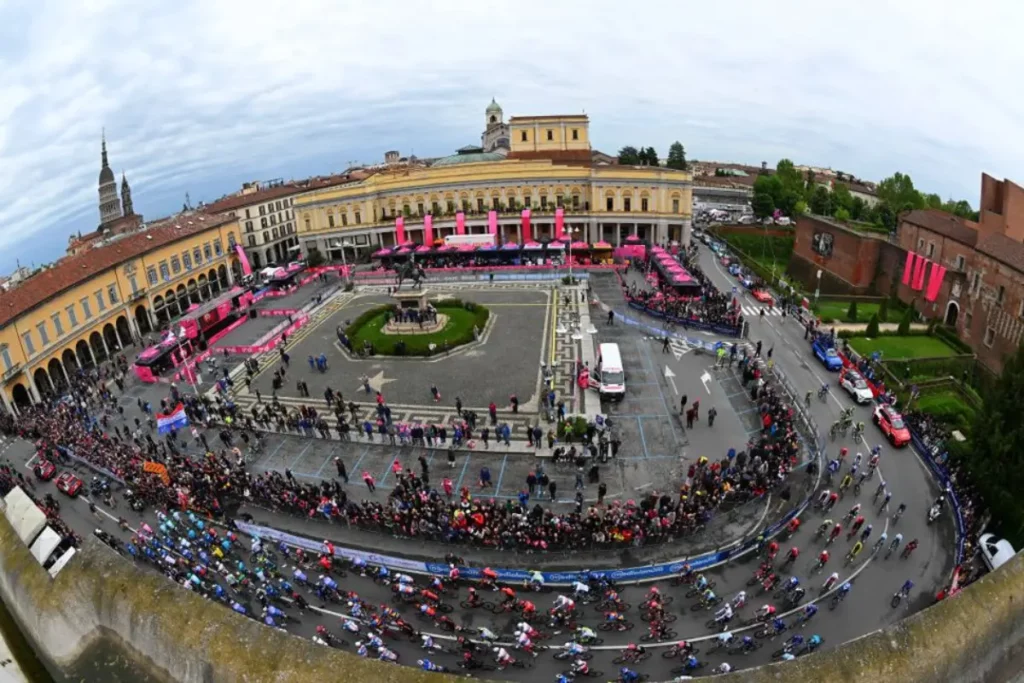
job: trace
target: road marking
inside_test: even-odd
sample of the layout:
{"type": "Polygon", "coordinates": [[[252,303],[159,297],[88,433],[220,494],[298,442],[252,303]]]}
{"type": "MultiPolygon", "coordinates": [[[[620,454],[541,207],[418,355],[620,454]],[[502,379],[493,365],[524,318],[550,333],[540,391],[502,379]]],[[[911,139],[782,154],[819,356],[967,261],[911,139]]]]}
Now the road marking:
{"type": "Polygon", "coordinates": [[[666,379],[670,384],[675,394],[675,395],[679,396],[679,392],[674,380],[676,375],[666,364],[664,370],[664,375],[666,379]]]}

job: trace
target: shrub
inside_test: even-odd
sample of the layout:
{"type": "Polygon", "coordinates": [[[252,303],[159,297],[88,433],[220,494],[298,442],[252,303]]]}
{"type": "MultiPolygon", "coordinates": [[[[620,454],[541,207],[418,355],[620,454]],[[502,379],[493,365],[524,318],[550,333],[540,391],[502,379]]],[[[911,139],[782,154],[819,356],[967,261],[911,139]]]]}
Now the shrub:
{"type": "Polygon", "coordinates": [[[354,290],[354,284],[352,281],[348,281],[345,285],[344,287],[344,291],[346,292],[350,292],[354,290]]]}
{"type": "Polygon", "coordinates": [[[897,330],[897,334],[901,336],[905,336],[909,334],[913,311],[913,308],[908,308],[904,313],[899,323],[897,330]]]}
{"type": "Polygon", "coordinates": [[[882,299],[880,303],[877,316],[880,322],[888,322],[889,302],[888,297],[882,299]]]}
{"type": "Polygon", "coordinates": [[[879,318],[878,314],[873,314],[867,326],[865,333],[867,337],[874,338],[878,336],[879,332],[879,318]]]}
{"type": "Polygon", "coordinates": [[[851,301],[851,302],[846,315],[847,321],[855,323],[857,322],[857,305],[856,301],[851,301]]]}

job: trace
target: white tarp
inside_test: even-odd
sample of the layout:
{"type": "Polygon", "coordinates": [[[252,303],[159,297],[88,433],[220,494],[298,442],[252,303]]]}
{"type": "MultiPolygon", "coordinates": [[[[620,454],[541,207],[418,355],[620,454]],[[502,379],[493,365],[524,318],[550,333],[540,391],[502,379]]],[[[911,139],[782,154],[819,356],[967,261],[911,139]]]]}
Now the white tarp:
{"type": "Polygon", "coordinates": [[[20,487],[16,487],[4,498],[7,505],[5,515],[23,542],[28,546],[32,543],[46,525],[46,516],[20,487]]]}
{"type": "Polygon", "coordinates": [[[46,526],[32,545],[30,549],[33,555],[40,564],[44,565],[46,561],[58,546],[61,541],[61,537],[50,527],[46,526]]]}
{"type": "Polygon", "coordinates": [[[56,560],[52,566],[48,569],[51,578],[55,578],[58,574],[76,553],[76,549],[72,547],[67,550],[61,557],[56,560]]]}

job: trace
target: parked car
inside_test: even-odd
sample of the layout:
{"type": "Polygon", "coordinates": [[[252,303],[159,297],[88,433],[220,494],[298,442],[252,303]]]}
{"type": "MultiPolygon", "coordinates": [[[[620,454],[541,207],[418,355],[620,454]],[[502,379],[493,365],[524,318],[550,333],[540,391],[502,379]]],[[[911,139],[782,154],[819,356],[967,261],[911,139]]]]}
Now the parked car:
{"type": "Polygon", "coordinates": [[[990,571],[994,571],[1011,559],[1015,554],[1015,550],[1009,542],[1003,539],[998,539],[994,534],[986,533],[981,536],[979,540],[979,546],[983,560],[988,567],[990,571]]]}
{"type": "Polygon", "coordinates": [[[859,404],[869,404],[874,398],[873,393],[866,381],[858,371],[851,369],[847,369],[841,373],[839,380],[839,385],[850,394],[853,399],[859,404]]]}
{"type": "Polygon", "coordinates": [[[891,406],[887,404],[877,406],[874,411],[872,419],[886,437],[894,447],[906,446],[910,441],[911,437],[910,432],[905,423],[901,415],[891,406]]]}

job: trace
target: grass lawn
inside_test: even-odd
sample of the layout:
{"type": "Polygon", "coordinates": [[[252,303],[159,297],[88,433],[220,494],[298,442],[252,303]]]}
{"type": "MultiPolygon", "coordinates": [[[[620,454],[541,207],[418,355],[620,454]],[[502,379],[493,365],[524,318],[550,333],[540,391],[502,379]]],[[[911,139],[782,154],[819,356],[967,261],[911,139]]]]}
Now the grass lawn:
{"type": "Polygon", "coordinates": [[[848,339],[849,344],[862,356],[869,356],[874,352],[879,350],[882,354],[882,360],[892,360],[902,358],[920,358],[947,357],[957,355],[957,351],[943,341],[935,337],[923,335],[914,335],[910,336],[885,336],[869,339],[865,337],[852,337],[848,339]]]}
{"type": "MultiPolygon", "coordinates": [[[[829,323],[834,321],[847,322],[847,313],[850,305],[850,301],[832,300],[825,299],[820,301],[812,308],[824,323],[829,323]]],[[[874,314],[878,313],[880,306],[880,302],[857,302],[857,322],[868,323],[874,314]]],[[[899,322],[904,310],[902,306],[895,306],[890,302],[887,315],[887,320],[880,320],[880,322],[899,322]]]]}
{"type": "Polygon", "coordinates": [[[789,263],[794,244],[794,238],[790,237],[768,236],[753,234],[724,234],[723,239],[734,249],[744,252],[751,260],[759,265],[770,275],[774,269],[775,277],[783,276],[789,263]]]}
{"type": "Polygon", "coordinates": [[[975,409],[956,390],[945,388],[932,393],[925,393],[912,403],[911,408],[929,414],[952,429],[958,429],[963,432],[969,429],[975,417],[975,409]]]}
{"type": "Polygon", "coordinates": [[[482,306],[477,305],[472,312],[458,305],[449,306],[441,304],[436,306],[438,313],[448,315],[448,321],[442,330],[430,334],[416,335],[388,335],[383,333],[382,329],[389,314],[388,310],[378,310],[371,315],[356,320],[347,330],[354,348],[359,349],[363,347],[364,341],[369,341],[374,347],[376,353],[386,355],[403,355],[396,352],[396,345],[400,340],[405,342],[404,355],[422,356],[441,352],[446,342],[449,350],[473,340],[473,328],[475,324],[482,333],[490,312],[482,306]],[[435,348],[432,352],[429,344],[434,344],[435,348]]]}

